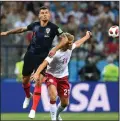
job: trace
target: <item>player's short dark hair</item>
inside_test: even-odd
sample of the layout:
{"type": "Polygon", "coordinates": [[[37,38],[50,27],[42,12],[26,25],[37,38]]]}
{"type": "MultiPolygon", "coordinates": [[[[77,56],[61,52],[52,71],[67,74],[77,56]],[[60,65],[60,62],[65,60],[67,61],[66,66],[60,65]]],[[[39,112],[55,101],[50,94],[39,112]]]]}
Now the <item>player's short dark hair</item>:
{"type": "Polygon", "coordinates": [[[40,7],[40,10],[39,11],[43,10],[47,10],[45,9],[49,10],[49,8],[45,6],[40,7]]]}

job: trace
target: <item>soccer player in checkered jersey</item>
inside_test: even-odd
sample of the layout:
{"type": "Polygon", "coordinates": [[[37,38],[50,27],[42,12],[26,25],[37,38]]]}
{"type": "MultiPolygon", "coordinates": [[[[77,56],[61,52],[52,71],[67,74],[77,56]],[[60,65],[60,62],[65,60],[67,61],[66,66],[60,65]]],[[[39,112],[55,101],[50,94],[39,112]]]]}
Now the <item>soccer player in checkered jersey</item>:
{"type": "Polygon", "coordinates": [[[35,73],[35,74],[31,76],[31,79],[35,81],[40,81],[38,80],[40,75],[40,74],[45,67],[47,66],[46,72],[46,76],[47,80],[45,82],[47,86],[49,95],[50,97],[50,106],[51,120],[59,120],[61,119],[59,114],[62,112],[69,103],[69,96],[70,88],[68,80],[69,73],[68,72],[68,63],[69,63],[72,52],[75,48],[79,48],[81,45],[82,44],[91,37],[92,33],[88,31],[87,31],[85,36],[79,40],[78,40],[73,43],[71,42],[74,40],[74,36],[68,33],[65,33],[67,37],[69,42],[64,46],[56,52],[56,54],[52,57],[47,56],[45,60],[43,62],[39,67],[35,73]],[[58,108],[56,106],[57,93],[60,98],[61,103],[60,104],[58,108]]]}
{"type": "MultiPolygon", "coordinates": [[[[35,22],[25,27],[22,27],[14,29],[9,31],[3,32],[0,33],[1,36],[5,36],[5,35],[21,33],[27,31],[32,31],[33,33],[32,39],[30,44],[24,57],[24,64],[22,74],[23,74],[23,78],[22,82],[24,91],[26,95],[25,99],[23,103],[23,109],[25,109],[28,107],[31,97],[32,99],[32,95],[30,92],[30,82],[29,82],[31,74],[35,71],[44,60],[47,56],[49,52],[50,57],[51,56],[53,56],[56,52],[58,50],[68,42],[68,40],[66,36],[60,28],[56,25],[50,22],[50,11],[47,7],[43,6],[40,8],[39,15],[39,21],[37,22],[35,22]],[[60,40],[59,44],[53,49],[50,48],[52,47],[52,43],[54,39],[55,36],[58,36],[61,41],[60,40]],[[50,49],[52,50],[50,52],[50,49]]],[[[36,83],[36,84],[33,95],[33,101],[32,110],[36,111],[36,108],[40,99],[41,93],[41,83],[36,83]]],[[[44,71],[45,71],[44,69],[41,73],[40,79],[42,80],[44,76],[44,71]]],[[[35,118],[30,115],[29,117],[31,118],[35,118]]]]}

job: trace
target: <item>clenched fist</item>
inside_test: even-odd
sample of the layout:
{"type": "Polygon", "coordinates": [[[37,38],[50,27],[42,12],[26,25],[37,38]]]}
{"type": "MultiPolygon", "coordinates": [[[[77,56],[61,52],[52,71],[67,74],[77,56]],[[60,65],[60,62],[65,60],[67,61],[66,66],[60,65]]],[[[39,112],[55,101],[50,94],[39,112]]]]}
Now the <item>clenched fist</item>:
{"type": "Polygon", "coordinates": [[[86,32],[86,36],[89,40],[90,37],[92,37],[92,33],[89,31],[86,32]]]}
{"type": "Polygon", "coordinates": [[[8,32],[2,32],[1,31],[0,36],[4,36],[8,35],[8,32]]]}

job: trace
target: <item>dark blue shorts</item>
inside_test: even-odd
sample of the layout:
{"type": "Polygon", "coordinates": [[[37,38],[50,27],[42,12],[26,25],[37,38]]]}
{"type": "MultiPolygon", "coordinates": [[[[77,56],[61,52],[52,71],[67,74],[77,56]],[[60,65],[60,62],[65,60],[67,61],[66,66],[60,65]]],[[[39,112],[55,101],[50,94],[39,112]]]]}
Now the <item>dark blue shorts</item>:
{"type": "MultiPolygon", "coordinates": [[[[39,55],[35,55],[29,52],[27,52],[24,57],[24,61],[23,70],[22,72],[23,76],[28,76],[32,74],[34,70],[35,72],[39,66],[44,60],[46,57],[45,56],[43,57],[42,55],[42,57],[39,55]]],[[[45,68],[42,72],[43,76],[45,73],[45,68]]]]}

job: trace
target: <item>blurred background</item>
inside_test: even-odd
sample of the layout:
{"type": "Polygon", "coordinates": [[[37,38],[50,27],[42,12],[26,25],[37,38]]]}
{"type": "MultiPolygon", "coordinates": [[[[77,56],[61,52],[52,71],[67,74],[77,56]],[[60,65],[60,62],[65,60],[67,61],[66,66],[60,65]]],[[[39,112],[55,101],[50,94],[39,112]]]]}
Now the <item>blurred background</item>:
{"type": "MultiPolygon", "coordinates": [[[[52,15],[51,20],[52,22],[57,24],[63,31],[68,32],[74,35],[75,35],[75,40],[79,39],[84,36],[86,31],[89,30],[93,33],[93,37],[79,48],[74,51],[72,55],[71,61],[69,65],[70,75],[70,79],[69,77],[70,82],[74,82],[83,80],[84,77],[81,77],[82,72],[80,72],[81,68],[85,66],[87,61],[90,57],[93,64],[94,63],[99,71],[96,75],[97,75],[96,80],[102,81],[102,77],[101,75],[105,65],[109,62],[107,60],[110,55],[112,59],[113,57],[113,61],[117,66],[118,64],[119,52],[118,50],[119,44],[119,39],[113,38],[108,37],[108,29],[113,25],[119,25],[119,2],[100,1],[94,2],[38,2],[28,1],[26,2],[1,2],[1,31],[4,31],[12,29],[23,26],[26,26],[33,22],[38,20],[38,14],[40,6],[44,5],[49,7],[51,11],[52,15]]],[[[30,42],[31,41],[32,33],[28,32],[26,32],[26,33],[1,37],[1,76],[4,78],[12,78],[16,77],[15,72],[14,74],[15,66],[16,62],[20,61],[23,55],[26,51],[26,48],[30,42]]],[[[57,37],[54,41],[53,45],[54,47],[57,43],[57,37]]]]}
{"type": "MultiPolygon", "coordinates": [[[[113,111],[111,107],[108,111],[118,112],[118,96],[114,97],[110,96],[111,92],[107,91],[112,89],[117,91],[113,94],[118,94],[118,86],[119,75],[118,71],[119,61],[119,38],[113,38],[108,36],[108,31],[111,26],[115,25],[119,26],[119,1],[96,1],[98,2],[92,1],[93,2],[88,1],[84,2],[85,1],[71,2],[68,1],[64,2],[52,2],[54,1],[49,2],[33,1],[15,2],[15,1],[11,2],[3,1],[5,2],[0,1],[1,13],[0,18],[1,24],[0,28],[1,32],[23,26],[26,26],[35,21],[38,21],[38,16],[39,8],[44,5],[48,7],[51,11],[51,21],[59,26],[64,32],[68,32],[74,35],[76,40],[82,38],[85,34],[87,30],[92,31],[93,37],[82,45],[79,49],[74,50],[72,54],[71,60],[69,64],[69,69],[70,73],[69,80],[72,86],[71,90],[77,85],[86,82],[91,85],[90,83],[94,83],[93,89],[96,89],[96,84],[105,84],[108,95],[108,97],[116,99],[117,104],[113,106],[113,111]],[[110,83],[107,85],[108,81],[110,83]]],[[[20,34],[1,37],[1,80],[3,84],[2,88],[6,89],[11,88],[5,86],[8,84],[15,84],[16,88],[20,82],[21,84],[21,79],[22,75],[21,75],[23,63],[24,54],[31,40],[32,34],[31,32],[27,32],[20,34]]],[[[8,94],[4,95],[5,92],[2,93],[3,97],[2,101],[3,105],[2,112],[18,112],[23,110],[16,109],[12,111],[12,106],[9,110],[5,108],[6,102],[4,101],[8,99],[8,94]]],[[[54,47],[58,42],[57,36],[54,40],[53,45],[54,47]]],[[[95,92],[93,90],[90,95],[95,92]]],[[[88,101],[91,96],[88,96],[88,101]]],[[[11,92],[15,94],[18,92],[11,92]]],[[[73,112],[68,109],[67,111],[73,112]]],[[[11,106],[10,102],[8,105],[11,106]]],[[[109,98],[109,103],[111,102],[109,98]]],[[[79,110],[75,112],[80,112],[79,110]]],[[[18,104],[15,105],[18,106],[18,104]]],[[[41,110],[44,111],[44,109],[41,110]]],[[[87,111],[87,109],[84,110],[87,111]]],[[[7,94],[7,89],[6,91],[7,94]]],[[[100,110],[103,111],[105,110],[100,110]]]]}

